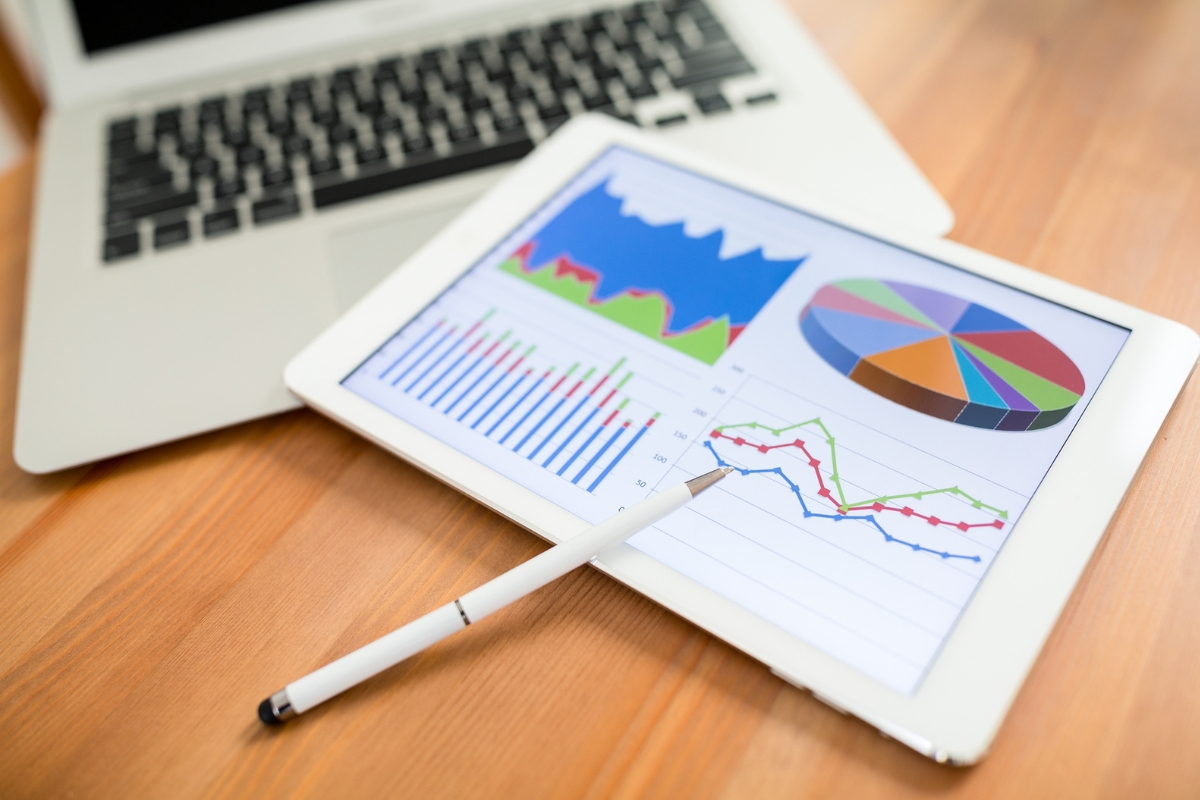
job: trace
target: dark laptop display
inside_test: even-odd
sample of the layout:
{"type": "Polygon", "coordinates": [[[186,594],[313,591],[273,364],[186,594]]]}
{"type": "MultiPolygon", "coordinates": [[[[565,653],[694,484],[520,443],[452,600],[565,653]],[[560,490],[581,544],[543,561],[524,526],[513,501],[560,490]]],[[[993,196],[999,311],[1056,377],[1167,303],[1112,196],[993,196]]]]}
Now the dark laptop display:
{"type": "Polygon", "coordinates": [[[254,14],[303,4],[314,0],[209,0],[205,2],[170,3],[159,0],[125,0],[119,3],[111,3],[100,0],[72,0],[86,53],[92,54],[105,50],[142,41],[236,19],[254,14]]]}

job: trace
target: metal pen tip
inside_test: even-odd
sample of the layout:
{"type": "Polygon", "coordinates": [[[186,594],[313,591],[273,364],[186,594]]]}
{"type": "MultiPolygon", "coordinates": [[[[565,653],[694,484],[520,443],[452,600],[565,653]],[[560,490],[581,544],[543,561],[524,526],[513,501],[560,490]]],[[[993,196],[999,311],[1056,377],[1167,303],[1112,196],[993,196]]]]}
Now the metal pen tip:
{"type": "Polygon", "coordinates": [[[735,470],[731,467],[719,468],[710,472],[696,477],[685,484],[694,497],[735,470]]]}

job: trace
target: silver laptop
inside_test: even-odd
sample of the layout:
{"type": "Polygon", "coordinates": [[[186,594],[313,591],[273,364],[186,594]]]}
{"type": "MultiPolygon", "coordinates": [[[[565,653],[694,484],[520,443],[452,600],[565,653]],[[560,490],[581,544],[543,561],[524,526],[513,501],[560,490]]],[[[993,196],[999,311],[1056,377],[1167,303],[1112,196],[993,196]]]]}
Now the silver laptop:
{"type": "Polygon", "coordinates": [[[951,227],[952,212],[777,0],[662,0],[592,3],[516,0],[392,0],[192,2],[37,0],[30,5],[51,105],[44,125],[15,434],[15,459],[26,471],[51,471],[292,408],[280,374],[287,359],[567,118],[588,111],[607,113],[733,161],[933,234],[951,227]]]}

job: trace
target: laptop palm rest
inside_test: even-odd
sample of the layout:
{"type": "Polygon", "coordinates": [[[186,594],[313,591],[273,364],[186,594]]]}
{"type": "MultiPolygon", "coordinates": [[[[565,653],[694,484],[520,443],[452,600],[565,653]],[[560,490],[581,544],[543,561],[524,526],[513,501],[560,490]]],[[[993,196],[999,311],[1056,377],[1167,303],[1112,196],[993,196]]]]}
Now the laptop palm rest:
{"type": "Polygon", "coordinates": [[[461,204],[454,204],[419,214],[408,214],[368,225],[334,233],[330,242],[330,264],[336,301],[340,310],[347,309],[404,261],[433,235],[452,220],[465,207],[461,204]]]}

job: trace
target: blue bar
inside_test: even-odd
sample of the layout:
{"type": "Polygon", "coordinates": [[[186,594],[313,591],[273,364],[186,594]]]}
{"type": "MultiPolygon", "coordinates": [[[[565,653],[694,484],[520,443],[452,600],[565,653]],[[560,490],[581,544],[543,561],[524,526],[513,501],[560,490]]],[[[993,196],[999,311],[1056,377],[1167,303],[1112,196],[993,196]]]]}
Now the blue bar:
{"type": "MultiPolygon", "coordinates": [[[[513,449],[514,452],[519,451],[550,417],[552,417],[565,402],[567,398],[564,395],[554,406],[522,439],[513,449]]],[[[551,395],[548,391],[546,398],[551,395]]],[[[517,424],[519,428],[520,423],[517,424]]]]}
{"type": "Polygon", "coordinates": [[[572,455],[560,468],[556,474],[561,476],[591,444],[604,429],[605,425],[601,425],[592,433],[579,449],[575,451],[572,455]]]}
{"type": "MultiPolygon", "coordinates": [[[[475,402],[471,404],[469,408],[458,417],[458,421],[462,422],[464,416],[466,416],[475,410],[476,405],[479,405],[482,400],[496,390],[496,387],[503,383],[504,379],[509,377],[509,372],[507,368],[505,371],[501,373],[499,378],[497,378],[495,383],[487,387],[487,391],[478,397],[475,398],[475,402]]],[[[485,410],[484,416],[479,417],[479,420],[475,420],[475,425],[470,426],[473,430],[477,424],[479,426],[479,421],[483,419],[487,414],[485,410]]],[[[499,398],[503,399],[509,395],[505,395],[499,398]]],[[[499,366],[499,362],[497,362],[497,366],[499,366]]],[[[496,408],[493,404],[492,408],[496,408]]],[[[519,360],[517,363],[521,363],[519,360]]]]}
{"type": "Polygon", "coordinates": [[[611,471],[633,447],[644,434],[648,430],[648,426],[643,426],[634,437],[618,454],[613,460],[601,473],[588,488],[588,492],[593,492],[596,488],[608,475],[611,471]]]}
{"type": "Polygon", "coordinates": [[[423,400],[428,393],[435,387],[448,375],[462,363],[472,351],[468,348],[440,375],[418,396],[418,400],[423,400]]]}
{"type": "Polygon", "coordinates": [[[578,482],[616,441],[621,437],[626,430],[626,426],[622,425],[612,437],[604,443],[600,449],[579,472],[571,482],[576,485],[578,482]]]}
{"type": "Polygon", "coordinates": [[[517,380],[507,389],[502,394],[471,426],[473,430],[497,408],[509,395],[523,383],[528,375],[526,373],[519,375],[517,380]]]}
{"type": "Polygon", "coordinates": [[[594,417],[600,410],[597,406],[586,417],[543,463],[543,467],[548,467],[551,462],[561,453],[570,442],[594,417]]]}
{"type": "Polygon", "coordinates": [[[379,374],[378,379],[383,380],[385,376],[401,362],[413,352],[427,339],[436,332],[439,326],[432,327],[398,357],[392,363],[389,367],[379,374]]]}
{"type": "Polygon", "coordinates": [[[533,459],[540,451],[579,410],[590,398],[586,393],[580,401],[555,427],[529,455],[527,459],[533,459]]]}
{"type": "MultiPolygon", "coordinates": [[[[466,390],[459,395],[457,399],[444,409],[443,414],[449,414],[452,409],[468,395],[485,379],[493,372],[498,362],[493,362],[471,384],[466,390]]],[[[465,411],[464,414],[458,417],[458,421],[461,421],[465,415],[465,411]]]]}
{"type": "Polygon", "coordinates": [[[454,333],[454,329],[451,328],[427,350],[394,379],[390,384],[394,387],[428,356],[439,347],[443,344],[445,340],[454,333]]]}
{"type": "Polygon", "coordinates": [[[439,403],[468,375],[483,361],[485,356],[481,355],[464,371],[434,400],[429,405],[434,408],[439,403]]]}
{"type": "Polygon", "coordinates": [[[452,343],[450,347],[440,355],[415,379],[403,390],[408,393],[451,354],[456,350],[460,343],[465,342],[465,338],[452,343]]]}
{"type": "MultiPolygon", "coordinates": [[[[539,378],[535,382],[520,399],[507,410],[487,431],[485,435],[489,437],[508,417],[517,408],[521,406],[524,402],[543,382],[545,378],[539,378]]],[[[511,432],[511,429],[500,441],[501,445],[511,432]]]]}
{"type": "MultiPolygon", "coordinates": [[[[551,389],[539,398],[537,402],[525,413],[521,415],[521,419],[517,421],[516,425],[509,428],[509,432],[500,437],[500,444],[504,444],[516,429],[521,427],[535,411],[541,408],[541,404],[546,402],[546,398],[552,396],[555,390],[551,389]]],[[[521,450],[521,446],[516,446],[513,450],[521,450]]],[[[524,396],[520,400],[524,402],[524,396]]],[[[525,444],[523,440],[521,444],[525,444]]],[[[529,391],[533,391],[531,388],[529,391]]],[[[521,403],[517,403],[519,406],[521,403]]]]}

